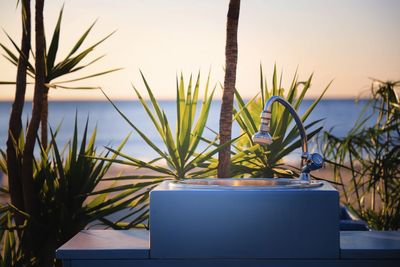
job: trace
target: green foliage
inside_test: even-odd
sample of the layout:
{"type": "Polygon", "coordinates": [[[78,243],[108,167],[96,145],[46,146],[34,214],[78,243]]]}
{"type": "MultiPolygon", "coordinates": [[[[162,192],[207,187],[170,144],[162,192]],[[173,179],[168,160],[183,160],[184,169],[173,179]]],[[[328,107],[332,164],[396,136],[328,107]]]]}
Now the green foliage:
{"type": "MultiPolygon", "coordinates": [[[[13,216],[17,210],[13,207],[9,205],[6,206],[0,203],[0,242],[2,249],[0,253],[0,267],[21,266],[30,266],[32,262],[31,259],[28,259],[23,255],[20,244],[20,239],[17,233],[17,229],[13,221],[13,216]]],[[[22,227],[26,227],[26,224],[22,226],[22,227]]]]}
{"type": "Polygon", "coordinates": [[[337,137],[325,131],[324,136],[324,155],[327,161],[334,166],[334,181],[341,183],[342,199],[356,214],[368,223],[371,228],[381,230],[396,230],[400,228],[400,112],[399,99],[395,91],[400,85],[400,81],[394,82],[385,82],[374,80],[372,87],[372,97],[365,106],[356,123],[345,137],[337,137]],[[377,117],[376,121],[372,126],[368,126],[368,122],[372,120],[374,113],[377,117]],[[372,114],[367,113],[372,110],[372,114]]]}
{"type": "MultiPolygon", "coordinates": [[[[51,142],[46,150],[40,146],[40,157],[34,160],[34,181],[39,193],[40,211],[40,216],[33,222],[28,214],[18,210],[10,204],[2,205],[0,209],[0,231],[3,249],[0,261],[7,266],[14,266],[10,261],[19,262],[21,258],[24,262],[39,257],[38,255],[21,255],[20,250],[21,243],[16,233],[16,227],[13,219],[16,213],[22,214],[26,221],[24,226],[19,233],[23,234],[30,229],[26,226],[32,223],[39,225],[39,229],[44,229],[42,240],[32,240],[34,248],[52,248],[53,253],[56,248],[64,243],[85,227],[98,222],[117,229],[139,226],[148,219],[148,210],[141,208],[148,205],[150,189],[159,181],[155,180],[144,181],[139,179],[127,184],[101,184],[112,163],[118,155],[110,152],[97,154],[95,146],[96,130],[88,137],[88,122],[87,120],[81,142],[78,142],[78,132],[76,119],[72,140],[63,149],[58,146],[56,141],[57,129],[54,133],[51,129],[51,142]],[[111,220],[108,216],[123,210],[128,211],[124,217],[111,220]]],[[[6,174],[5,153],[2,152],[1,167],[6,174]]],[[[114,151],[118,154],[127,141],[129,135],[114,151]]],[[[22,154],[23,140],[19,140],[17,153],[22,154]]],[[[2,191],[7,192],[5,187],[2,191]]]]}
{"type": "MultiPolygon", "coordinates": [[[[297,111],[311,85],[313,75],[310,75],[307,81],[299,83],[297,71],[294,76],[288,91],[282,88],[282,74],[279,83],[275,66],[272,79],[272,88],[268,89],[267,82],[263,73],[262,67],[260,65],[260,94],[255,97],[246,103],[237,90],[235,93],[236,99],[236,105],[234,109],[234,119],[238,124],[243,135],[233,147],[231,158],[232,163],[231,168],[232,177],[292,177],[298,175],[298,168],[288,165],[283,162],[283,158],[296,149],[301,147],[301,143],[296,125],[292,124],[293,119],[287,110],[280,104],[274,104],[272,110],[271,131],[274,142],[266,148],[252,142],[252,136],[259,130],[260,120],[260,115],[266,101],[272,96],[280,96],[285,98],[297,111]]],[[[302,122],[305,123],[305,128],[307,132],[307,138],[310,139],[321,131],[321,126],[315,129],[311,128],[318,125],[322,120],[308,122],[307,118],[321,99],[330,85],[330,82],[320,96],[315,100],[301,117],[302,122]]],[[[208,175],[213,175],[218,164],[217,159],[213,159],[211,164],[208,165],[208,175]]]]}
{"type": "Polygon", "coordinates": [[[177,88],[176,111],[177,112],[175,133],[173,133],[168,118],[158,102],[155,98],[152,91],[145,78],[142,73],[143,80],[151,103],[146,102],[138,90],[134,89],[139,100],[154,128],[163,141],[166,152],[156,144],[152,142],[140,128],[126,117],[110,99],[109,100],[119,113],[147,145],[149,148],[157,153],[158,157],[148,162],[139,159],[111,149],[123,159],[114,160],[114,162],[151,170],[156,173],[153,177],[180,179],[191,177],[193,172],[203,163],[207,161],[220,150],[222,146],[214,147],[216,140],[212,141],[203,151],[198,151],[199,144],[202,138],[206,125],[214,90],[209,94],[209,77],[205,89],[204,97],[201,103],[200,111],[196,117],[198,105],[198,96],[200,88],[200,74],[199,74],[193,88],[192,78],[191,76],[186,91],[182,74],[177,84],[177,88]]]}
{"type": "MultiPolygon", "coordinates": [[[[94,49],[110,37],[114,32],[106,36],[94,44],[86,48],[79,50],[94,26],[96,22],[93,23],[82,35],[71,49],[67,56],[62,60],[56,63],[60,44],[60,37],[62,17],[64,8],[62,8],[59,14],[58,20],[52,35],[50,45],[45,55],[45,82],[47,87],[52,88],[79,89],[98,89],[98,86],[68,86],[64,85],[67,84],[107,74],[121,69],[117,68],[71,79],[60,81],[53,81],[57,79],[84,69],[90,66],[105,56],[103,55],[92,60],[87,63],[83,63],[94,49]]],[[[11,43],[13,48],[9,48],[0,42],[0,47],[4,50],[5,54],[4,57],[15,66],[17,66],[20,55],[24,56],[16,43],[9,34],[5,33],[11,43]]],[[[35,64],[28,62],[27,73],[33,79],[35,75],[35,64]]],[[[0,84],[15,84],[15,82],[2,81],[0,84]]]]}

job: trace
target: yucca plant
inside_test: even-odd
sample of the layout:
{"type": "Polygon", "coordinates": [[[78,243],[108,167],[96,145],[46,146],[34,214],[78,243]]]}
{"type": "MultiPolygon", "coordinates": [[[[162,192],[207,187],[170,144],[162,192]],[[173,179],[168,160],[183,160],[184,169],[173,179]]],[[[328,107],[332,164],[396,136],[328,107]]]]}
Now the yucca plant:
{"type": "MultiPolygon", "coordinates": [[[[273,105],[271,123],[271,132],[274,142],[270,145],[266,147],[253,143],[252,136],[259,130],[260,120],[260,115],[268,98],[274,95],[284,97],[297,111],[311,85],[313,75],[310,75],[306,82],[299,82],[297,72],[294,75],[292,82],[288,90],[282,89],[282,74],[278,83],[278,76],[275,65],[272,80],[272,88],[268,89],[267,82],[263,73],[262,66],[260,66],[260,93],[246,103],[241,96],[237,89],[235,93],[236,99],[236,104],[234,110],[234,119],[240,128],[243,135],[233,146],[231,158],[232,163],[231,168],[231,173],[232,177],[297,177],[299,168],[288,164],[284,162],[283,158],[295,150],[301,147],[301,143],[297,126],[292,123],[293,119],[287,110],[281,105],[277,103],[273,105]]],[[[330,82],[318,98],[311,104],[301,118],[307,132],[307,138],[310,139],[321,131],[322,127],[317,125],[322,121],[322,119],[310,122],[307,119],[321,99],[330,85],[330,82]]],[[[214,175],[218,160],[214,159],[211,162],[204,165],[208,168],[207,175],[214,175]]],[[[198,174],[205,175],[201,170],[198,174]]]]}
{"type": "MultiPolygon", "coordinates": [[[[95,147],[96,129],[89,138],[87,121],[81,143],[78,143],[78,133],[76,120],[72,140],[63,148],[59,148],[56,141],[56,132],[51,131],[51,141],[48,148],[44,149],[40,144],[40,157],[34,160],[34,180],[38,193],[36,197],[39,202],[40,216],[32,221],[30,215],[22,211],[17,210],[12,204],[1,206],[0,218],[3,247],[12,249],[3,251],[1,258],[3,262],[33,262],[32,266],[43,266],[54,261],[54,250],[67,241],[85,227],[91,224],[103,223],[107,227],[122,228],[141,226],[148,216],[147,210],[142,208],[148,203],[149,191],[158,180],[136,180],[131,177],[132,182],[128,184],[114,184],[107,186],[101,184],[114,159],[118,156],[108,151],[98,154],[95,147]],[[23,229],[16,229],[13,225],[13,217],[16,212],[22,214],[26,221],[23,229]],[[111,214],[125,210],[124,216],[114,221],[108,218],[111,214]],[[33,240],[23,239],[26,232],[34,228],[36,232],[29,235],[37,238],[33,240]],[[22,252],[30,251],[31,255],[17,254],[19,246],[30,246],[22,252]],[[20,230],[20,235],[16,237],[15,230],[20,230]],[[9,259],[14,254],[17,258],[9,259]],[[27,227],[32,224],[36,227],[27,227]]],[[[114,151],[118,153],[127,141],[128,136],[114,151]]],[[[20,154],[24,142],[19,142],[20,147],[16,149],[20,154]]],[[[5,164],[1,164],[3,171],[7,172],[5,164]]],[[[5,163],[4,152],[1,162],[5,163]]],[[[3,187],[4,192],[9,191],[3,187]]]]}
{"type": "Polygon", "coordinates": [[[13,219],[12,215],[14,211],[13,211],[12,207],[6,205],[0,204],[0,242],[2,249],[0,256],[0,267],[19,266],[23,266],[24,263],[29,266],[29,262],[24,262],[25,260],[23,256],[21,248],[19,245],[19,238],[17,232],[16,227],[13,223],[13,219]]]}
{"type": "MultiPolygon", "coordinates": [[[[45,54],[45,84],[43,100],[43,110],[41,116],[41,140],[44,147],[47,147],[47,137],[48,131],[47,127],[48,109],[48,92],[50,88],[77,89],[98,89],[98,86],[90,86],[74,85],[73,83],[95,77],[101,76],[122,69],[120,68],[115,68],[93,73],[91,74],[63,80],[60,79],[71,74],[81,71],[92,65],[104,57],[106,55],[102,55],[93,59],[88,62],[84,63],[93,50],[115,33],[113,32],[109,34],[94,44],[81,50],[82,45],[95,25],[96,21],[85,31],[70,50],[67,56],[63,59],[57,62],[55,61],[59,56],[61,26],[64,9],[63,6],[58,17],[57,23],[52,35],[49,47],[45,54]]],[[[16,67],[18,64],[19,56],[24,54],[10,35],[6,33],[7,36],[12,45],[13,49],[8,47],[4,44],[0,43],[0,45],[5,52],[4,57],[16,67]]],[[[27,73],[31,78],[35,78],[35,64],[27,61],[27,73]]],[[[3,81],[0,84],[15,84],[15,82],[3,81]]],[[[35,55],[32,59],[35,60],[35,55]]]]}
{"type": "Polygon", "coordinates": [[[366,221],[371,228],[379,230],[400,230],[400,102],[396,91],[400,86],[400,81],[394,82],[386,82],[374,80],[371,89],[371,97],[365,106],[353,128],[344,137],[336,136],[326,131],[322,140],[324,156],[327,162],[333,166],[334,174],[334,180],[342,185],[339,189],[344,203],[361,218],[366,221]],[[375,119],[376,115],[376,122],[370,126],[370,121],[375,119]]]}
{"type": "Polygon", "coordinates": [[[134,123],[126,117],[118,107],[107,97],[112,104],[119,113],[147,145],[149,148],[157,153],[158,157],[148,162],[111,149],[111,151],[122,157],[113,161],[115,162],[149,170],[156,173],[150,178],[157,177],[167,179],[182,179],[191,177],[193,172],[203,163],[207,161],[220,150],[222,146],[215,145],[218,140],[214,140],[203,149],[199,151],[199,145],[203,138],[203,133],[205,129],[215,88],[209,94],[209,76],[205,86],[204,97],[201,103],[200,111],[198,113],[198,98],[200,87],[200,72],[193,87],[192,76],[191,76],[186,90],[183,75],[181,75],[177,85],[176,91],[177,95],[176,102],[176,128],[174,133],[168,118],[158,102],[155,98],[152,91],[143,74],[141,72],[143,81],[147,91],[150,103],[145,100],[136,88],[134,89],[139,100],[148,117],[164,144],[164,150],[147,137],[145,133],[134,123]]]}

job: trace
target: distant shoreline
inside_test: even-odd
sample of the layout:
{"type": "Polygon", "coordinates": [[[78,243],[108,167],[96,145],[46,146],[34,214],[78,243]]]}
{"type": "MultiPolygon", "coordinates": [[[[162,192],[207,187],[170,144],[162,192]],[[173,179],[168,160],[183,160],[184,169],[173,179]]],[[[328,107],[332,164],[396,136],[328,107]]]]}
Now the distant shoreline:
{"type": "MultiPolygon", "coordinates": [[[[71,99],[58,99],[54,100],[49,100],[49,102],[63,102],[67,103],[84,102],[108,102],[108,100],[104,99],[105,100],[95,99],[89,99],[85,100],[79,99],[75,100],[71,99]]],[[[356,98],[324,98],[320,100],[322,101],[365,101],[369,99],[370,98],[360,98],[354,97],[356,98]]],[[[139,101],[139,99],[135,98],[133,99],[112,99],[113,101],[118,102],[124,102],[139,101]]],[[[157,101],[164,102],[175,102],[175,99],[163,99],[161,98],[157,101]]],[[[12,100],[0,100],[0,104],[5,103],[11,103],[14,101],[12,100]]],[[[303,100],[308,101],[312,101],[318,99],[316,98],[306,98],[303,100]]],[[[26,103],[32,103],[32,100],[26,100],[26,103]]],[[[216,99],[213,100],[217,102],[222,100],[214,98],[216,99]]],[[[250,101],[250,97],[249,99],[243,99],[246,101],[250,101]]],[[[150,101],[150,99],[145,99],[146,101],[150,101]]]]}

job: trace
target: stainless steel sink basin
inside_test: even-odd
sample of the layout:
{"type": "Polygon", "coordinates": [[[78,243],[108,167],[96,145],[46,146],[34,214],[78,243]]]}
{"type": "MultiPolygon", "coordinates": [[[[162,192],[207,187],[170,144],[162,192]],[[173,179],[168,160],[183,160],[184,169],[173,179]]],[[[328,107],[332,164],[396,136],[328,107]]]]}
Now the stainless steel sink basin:
{"type": "Polygon", "coordinates": [[[171,186],[181,188],[194,188],[198,189],[203,188],[212,189],[210,188],[221,189],[264,189],[268,190],[275,189],[293,189],[312,188],[322,186],[322,182],[314,181],[309,182],[296,179],[274,178],[225,178],[223,179],[209,178],[207,179],[189,179],[171,182],[171,186]]]}

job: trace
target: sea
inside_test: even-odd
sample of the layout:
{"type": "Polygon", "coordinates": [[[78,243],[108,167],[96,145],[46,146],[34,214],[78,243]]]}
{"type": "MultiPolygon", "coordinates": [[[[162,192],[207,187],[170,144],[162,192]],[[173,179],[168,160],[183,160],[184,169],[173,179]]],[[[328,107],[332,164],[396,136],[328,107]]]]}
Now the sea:
{"type": "MultiPolygon", "coordinates": [[[[68,143],[72,138],[76,116],[78,123],[78,130],[81,137],[87,119],[89,119],[89,134],[97,127],[96,145],[99,152],[108,147],[117,147],[127,135],[131,134],[127,143],[123,149],[123,153],[145,160],[150,160],[157,157],[157,153],[148,146],[108,101],[49,101],[49,125],[54,129],[61,124],[56,143],[61,147],[68,143]]],[[[321,100],[309,117],[308,122],[320,119],[324,119],[320,125],[324,127],[322,131],[328,131],[338,136],[344,136],[354,125],[367,100],[342,99],[338,100],[333,99],[321,100]]],[[[153,125],[139,101],[119,101],[115,102],[119,109],[128,117],[130,121],[143,131],[150,140],[160,148],[165,149],[164,145],[153,125]]],[[[0,148],[5,150],[8,126],[12,103],[3,101],[0,105],[0,148]]],[[[221,101],[214,101],[211,106],[210,115],[207,122],[207,129],[203,135],[208,138],[214,138],[219,126],[219,118],[221,101]]],[[[167,117],[173,131],[175,130],[176,110],[176,105],[175,101],[164,100],[159,102],[167,117]]],[[[31,114],[32,102],[27,102],[24,107],[23,116],[23,123],[26,124],[31,114]]],[[[304,100],[299,109],[299,114],[302,115],[314,100],[304,100]]],[[[238,125],[233,124],[233,137],[238,136],[240,132],[238,125]]],[[[290,157],[293,159],[301,151],[297,151],[290,157]]],[[[369,123],[373,124],[373,117],[369,123]]]]}

